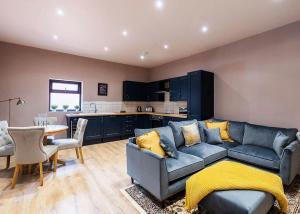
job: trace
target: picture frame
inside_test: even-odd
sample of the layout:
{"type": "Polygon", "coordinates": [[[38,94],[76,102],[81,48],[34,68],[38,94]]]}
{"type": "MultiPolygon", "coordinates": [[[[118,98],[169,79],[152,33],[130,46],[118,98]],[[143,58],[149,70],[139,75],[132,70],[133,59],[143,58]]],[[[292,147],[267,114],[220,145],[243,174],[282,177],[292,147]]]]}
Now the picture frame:
{"type": "Polygon", "coordinates": [[[98,83],[98,96],[107,96],[108,94],[108,84],[106,83],[98,83]]]}

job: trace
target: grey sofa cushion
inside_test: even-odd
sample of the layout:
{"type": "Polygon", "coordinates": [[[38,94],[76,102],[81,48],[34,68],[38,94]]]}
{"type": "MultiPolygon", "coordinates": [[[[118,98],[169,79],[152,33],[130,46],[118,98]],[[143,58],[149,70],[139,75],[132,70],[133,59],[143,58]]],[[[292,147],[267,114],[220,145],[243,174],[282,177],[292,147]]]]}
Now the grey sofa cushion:
{"type": "Polygon", "coordinates": [[[263,214],[267,213],[273,205],[275,201],[274,197],[269,193],[259,191],[241,190],[230,190],[228,191],[217,191],[210,194],[200,202],[199,206],[204,208],[208,213],[213,214],[229,214],[227,213],[234,214],[263,214]]]}
{"type": "Polygon", "coordinates": [[[216,144],[216,145],[221,147],[227,149],[227,150],[235,147],[241,145],[240,143],[236,142],[237,141],[231,142],[224,141],[222,143],[218,144],[216,144]]]}
{"type": "Polygon", "coordinates": [[[204,131],[206,139],[206,142],[210,144],[217,144],[222,143],[222,140],[220,134],[220,129],[218,128],[210,129],[206,129],[205,127],[204,131]]]}
{"type": "Polygon", "coordinates": [[[182,152],[178,152],[178,158],[176,159],[172,158],[168,158],[166,159],[166,163],[168,174],[168,180],[171,181],[187,176],[203,168],[204,168],[204,162],[201,158],[191,155],[182,152]]]}
{"type": "Polygon", "coordinates": [[[271,149],[254,145],[241,145],[236,147],[235,147],[228,150],[228,156],[232,158],[263,167],[274,169],[278,170],[280,166],[280,160],[276,153],[271,149]]]}
{"type": "MultiPolygon", "coordinates": [[[[235,142],[241,143],[243,142],[244,132],[246,122],[232,121],[228,120],[229,122],[229,134],[232,140],[237,141],[235,142]]],[[[214,118],[213,121],[225,121],[227,120],[218,119],[214,118]]]]}
{"type": "Polygon", "coordinates": [[[183,145],[184,145],[184,135],[183,137],[181,126],[193,124],[194,123],[198,121],[196,120],[190,120],[186,121],[181,121],[179,122],[169,121],[168,125],[172,128],[173,133],[175,142],[177,148],[183,145]]]}
{"type": "Polygon", "coordinates": [[[273,149],[273,142],[278,131],[280,131],[284,134],[288,136],[289,136],[289,143],[295,140],[296,138],[297,129],[289,129],[281,128],[269,127],[257,125],[250,124],[246,124],[245,127],[244,137],[243,140],[243,144],[248,144],[261,146],[273,149]]]}
{"type": "Polygon", "coordinates": [[[276,153],[279,157],[281,157],[283,150],[289,143],[289,141],[288,143],[289,137],[285,135],[281,132],[279,131],[276,136],[273,143],[273,148],[276,153]]]}
{"type": "Polygon", "coordinates": [[[205,121],[198,121],[199,129],[200,134],[201,138],[202,141],[206,142],[206,137],[205,136],[204,129],[206,128],[205,121]]]}
{"type": "Polygon", "coordinates": [[[176,147],[172,130],[169,126],[164,126],[166,127],[161,127],[150,129],[136,129],[134,130],[135,134],[136,137],[140,136],[151,131],[155,130],[159,132],[161,141],[160,143],[165,152],[171,157],[176,158],[177,158],[177,151],[176,147]]]}
{"type": "Polygon", "coordinates": [[[204,164],[207,165],[221,159],[226,157],[227,155],[227,150],[218,146],[212,145],[202,142],[189,147],[183,146],[177,149],[179,150],[179,151],[196,156],[201,158],[204,159],[204,164]]]}

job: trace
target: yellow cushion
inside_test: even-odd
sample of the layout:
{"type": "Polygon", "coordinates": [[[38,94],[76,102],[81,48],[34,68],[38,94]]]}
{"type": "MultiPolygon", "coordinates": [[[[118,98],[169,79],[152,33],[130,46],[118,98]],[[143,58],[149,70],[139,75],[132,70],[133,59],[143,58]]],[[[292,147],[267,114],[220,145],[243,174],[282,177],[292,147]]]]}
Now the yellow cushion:
{"type": "Polygon", "coordinates": [[[150,151],[158,155],[165,157],[166,155],[160,144],[160,137],[158,132],[156,131],[152,131],[147,133],[146,133],[136,138],[136,142],[138,146],[142,149],[145,149],[150,151]]]}
{"type": "Polygon", "coordinates": [[[189,125],[183,126],[181,127],[185,141],[185,145],[188,146],[190,146],[201,141],[200,133],[199,132],[198,123],[194,123],[189,125]]]}
{"type": "Polygon", "coordinates": [[[229,131],[229,123],[228,121],[220,122],[212,122],[206,121],[206,127],[209,129],[215,128],[219,128],[220,130],[221,139],[224,141],[226,141],[233,142],[233,141],[230,137],[229,133],[228,129],[229,131]]]}

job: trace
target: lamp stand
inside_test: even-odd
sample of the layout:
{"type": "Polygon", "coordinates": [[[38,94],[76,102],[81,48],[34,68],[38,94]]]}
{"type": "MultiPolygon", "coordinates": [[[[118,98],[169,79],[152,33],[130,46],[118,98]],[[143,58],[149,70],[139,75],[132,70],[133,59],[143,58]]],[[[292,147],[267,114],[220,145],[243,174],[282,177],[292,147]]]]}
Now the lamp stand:
{"type": "Polygon", "coordinates": [[[0,103],[4,102],[8,102],[9,104],[9,109],[8,122],[9,127],[11,124],[11,101],[16,100],[18,100],[16,104],[17,105],[22,105],[26,102],[19,97],[17,98],[11,98],[4,100],[0,100],[0,103]]]}
{"type": "Polygon", "coordinates": [[[8,126],[12,125],[11,124],[11,99],[9,99],[8,103],[9,101],[9,113],[8,122],[8,126]]]}

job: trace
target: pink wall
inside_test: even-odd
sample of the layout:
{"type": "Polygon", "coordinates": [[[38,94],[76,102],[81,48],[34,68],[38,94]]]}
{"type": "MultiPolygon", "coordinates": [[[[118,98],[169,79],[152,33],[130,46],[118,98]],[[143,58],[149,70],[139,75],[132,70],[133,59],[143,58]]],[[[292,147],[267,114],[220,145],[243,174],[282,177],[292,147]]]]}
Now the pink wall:
{"type": "MultiPolygon", "coordinates": [[[[126,80],[147,81],[148,77],[148,69],[97,60],[49,51],[33,48],[10,44],[0,42],[0,100],[20,96],[26,100],[26,105],[22,106],[12,106],[12,125],[18,126],[27,125],[32,125],[33,117],[42,112],[47,112],[48,108],[48,96],[49,78],[72,80],[83,81],[83,99],[86,101],[122,101],[122,81],[126,80]],[[97,86],[98,82],[109,83],[108,93],[107,97],[97,96],[97,86]]],[[[8,104],[3,102],[0,106],[0,120],[8,120],[8,104]]],[[[64,113],[51,113],[49,114],[58,116],[61,122],[65,121],[64,113]]]]}
{"type": "Polygon", "coordinates": [[[152,69],[150,73],[150,80],[156,80],[183,75],[190,71],[200,69],[206,69],[215,73],[215,117],[251,122],[261,124],[285,127],[296,127],[300,129],[300,25],[300,21],[281,28],[277,29],[215,49],[186,58],[152,69]]]}
{"type": "MultiPolygon", "coordinates": [[[[12,125],[32,125],[32,118],[39,113],[48,111],[48,79],[52,78],[83,81],[84,88],[83,95],[85,101],[96,100],[118,101],[122,100],[122,81],[127,79],[140,81],[155,80],[182,75],[189,71],[200,69],[206,69],[215,73],[215,113],[216,117],[247,121],[260,124],[287,127],[296,127],[300,129],[300,101],[299,97],[300,85],[300,21],[293,24],[246,39],[218,48],[170,63],[153,69],[149,73],[147,69],[140,68],[54,52],[4,43],[0,43],[0,100],[10,97],[21,96],[27,101],[26,105],[19,107],[13,105],[12,125]],[[97,82],[107,82],[109,86],[109,97],[97,97],[97,82]]],[[[8,109],[6,104],[0,104],[0,120],[7,119],[8,109]]],[[[64,113],[50,113],[57,115],[62,122],[64,122],[64,113]]]]}

